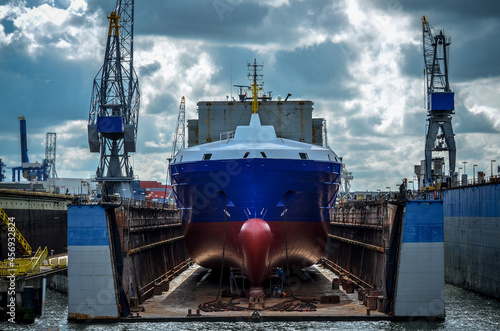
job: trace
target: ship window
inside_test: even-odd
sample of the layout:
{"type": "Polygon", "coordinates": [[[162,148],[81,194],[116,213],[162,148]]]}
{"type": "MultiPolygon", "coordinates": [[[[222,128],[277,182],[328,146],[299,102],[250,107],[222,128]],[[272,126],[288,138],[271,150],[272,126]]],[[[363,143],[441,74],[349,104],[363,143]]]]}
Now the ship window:
{"type": "Polygon", "coordinates": [[[179,160],[179,163],[182,162],[183,156],[182,154],[179,160]]]}
{"type": "Polygon", "coordinates": [[[300,158],[303,159],[308,159],[308,154],[306,153],[299,153],[300,158]]]}
{"type": "Polygon", "coordinates": [[[331,159],[330,154],[327,154],[328,156],[329,161],[331,161],[331,159]]]}
{"type": "Polygon", "coordinates": [[[212,155],[211,153],[207,154],[204,154],[202,159],[205,160],[210,160],[212,155]]]}
{"type": "Polygon", "coordinates": [[[260,152],[263,158],[267,158],[266,154],[264,152],[260,152]]]}
{"type": "Polygon", "coordinates": [[[249,156],[250,152],[247,152],[245,153],[243,158],[247,158],[249,156]]]}

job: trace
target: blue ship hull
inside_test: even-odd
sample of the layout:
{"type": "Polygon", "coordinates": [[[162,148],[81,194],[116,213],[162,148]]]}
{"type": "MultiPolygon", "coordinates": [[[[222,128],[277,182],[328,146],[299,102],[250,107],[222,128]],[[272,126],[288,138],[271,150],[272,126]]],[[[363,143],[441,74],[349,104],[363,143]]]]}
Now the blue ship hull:
{"type": "Polygon", "coordinates": [[[242,267],[246,255],[242,248],[240,231],[244,223],[250,219],[260,219],[265,221],[271,232],[270,246],[266,261],[268,261],[267,274],[272,268],[284,266],[286,262],[303,266],[314,264],[322,255],[327,235],[330,213],[334,206],[339,187],[341,162],[307,160],[256,158],[254,159],[212,160],[171,164],[171,169],[173,189],[184,227],[187,246],[193,260],[203,266],[213,268],[220,267],[223,248],[225,255],[225,266],[242,267]]]}

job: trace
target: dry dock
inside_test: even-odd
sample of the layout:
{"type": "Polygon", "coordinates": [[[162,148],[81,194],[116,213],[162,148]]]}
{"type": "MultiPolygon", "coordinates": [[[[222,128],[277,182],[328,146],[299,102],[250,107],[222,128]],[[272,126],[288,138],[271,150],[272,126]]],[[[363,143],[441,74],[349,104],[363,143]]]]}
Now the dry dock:
{"type": "MultiPolygon", "coordinates": [[[[237,298],[225,297],[219,297],[220,303],[214,306],[225,307],[242,310],[235,311],[220,309],[220,311],[197,311],[199,306],[210,302],[214,303],[219,289],[218,277],[211,276],[208,269],[193,265],[172,282],[170,290],[146,300],[142,306],[145,310],[134,314],[131,320],[154,321],[185,321],[192,320],[223,321],[255,320],[259,321],[300,320],[374,320],[391,319],[388,315],[376,310],[367,311],[367,307],[358,298],[358,292],[347,294],[341,289],[332,289],[333,278],[338,278],[332,272],[317,265],[307,268],[304,274],[291,276],[291,289],[285,284],[284,290],[287,295],[283,298],[270,296],[271,290],[269,284],[263,288],[266,296],[264,309],[259,305],[253,309],[249,309],[249,299],[242,297],[237,298]],[[338,296],[340,303],[320,303],[320,297],[327,297],[338,296]],[[317,300],[309,306],[302,304],[301,299],[313,299],[317,300]],[[275,310],[284,307],[289,306],[287,310],[275,310]]],[[[229,291],[229,279],[222,284],[221,290],[229,291]]]]}
{"type": "Polygon", "coordinates": [[[70,206],[68,213],[68,248],[69,254],[68,277],[68,319],[75,322],[136,321],[293,321],[297,320],[332,321],[415,319],[441,320],[445,317],[444,296],[443,204],[440,200],[400,200],[392,202],[382,201],[359,204],[345,204],[338,208],[339,219],[332,220],[328,242],[317,242],[325,252],[320,264],[304,269],[298,265],[291,265],[281,270],[292,270],[289,278],[285,272],[283,286],[279,270],[274,270],[275,276],[263,283],[262,289],[252,289],[252,305],[247,298],[248,288],[243,288],[242,278],[234,278],[232,283],[227,272],[220,278],[215,270],[210,274],[207,269],[192,266],[183,247],[180,222],[162,209],[138,208],[122,204],[112,205],[86,205],[70,206]],[[282,289],[287,294],[283,297],[277,296],[282,289]],[[235,295],[244,292],[240,298],[235,295]]]}

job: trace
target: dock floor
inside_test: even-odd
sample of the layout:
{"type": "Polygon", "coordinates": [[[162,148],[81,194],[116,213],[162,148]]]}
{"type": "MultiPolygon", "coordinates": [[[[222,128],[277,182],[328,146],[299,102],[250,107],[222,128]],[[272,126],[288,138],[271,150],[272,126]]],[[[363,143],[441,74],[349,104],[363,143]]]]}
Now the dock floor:
{"type": "MultiPolygon", "coordinates": [[[[293,299],[286,278],[284,289],[286,296],[282,298],[278,297],[269,297],[271,290],[269,284],[263,288],[266,295],[265,305],[268,309],[263,309],[258,305],[253,309],[248,309],[249,303],[247,298],[238,298],[231,300],[234,305],[247,309],[240,311],[220,311],[210,312],[200,311],[200,315],[196,315],[199,304],[215,301],[219,287],[218,277],[210,276],[208,269],[194,265],[189,268],[173,281],[171,282],[169,291],[151,298],[142,304],[144,311],[134,315],[131,319],[139,319],[143,321],[188,321],[197,320],[220,321],[256,320],[260,321],[299,320],[387,320],[391,317],[381,312],[372,310],[367,315],[367,309],[358,298],[357,292],[348,295],[340,289],[332,289],[332,280],[335,276],[332,272],[317,265],[312,266],[306,269],[308,275],[292,276],[291,283],[294,297],[299,298],[318,299],[315,310],[309,311],[271,311],[270,307],[293,299]],[[333,304],[325,304],[319,303],[320,297],[327,295],[338,295],[341,303],[333,304]],[[192,310],[192,315],[188,317],[188,309],[192,310]]],[[[222,283],[221,291],[229,291],[229,279],[222,283]]],[[[219,300],[224,304],[228,304],[232,298],[220,296],[219,300]]],[[[296,300],[292,302],[296,304],[301,300],[296,300]]]]}

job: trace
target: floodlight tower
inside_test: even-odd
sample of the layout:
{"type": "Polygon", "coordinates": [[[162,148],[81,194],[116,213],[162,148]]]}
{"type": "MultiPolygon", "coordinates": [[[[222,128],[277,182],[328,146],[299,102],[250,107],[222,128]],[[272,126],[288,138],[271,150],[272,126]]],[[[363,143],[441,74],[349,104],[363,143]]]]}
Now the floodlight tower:
{"type": "Polygon", "coordinates": [[[435,34],[433,29],[430,25],[425,16],[422,16],[423,43],[423,50],[425,66],[427,94],[427,120],[429,124],[426,136],[425,153],[425,178],[427,187],[433,182],[432,169],[432,151],[448,151],[449,157],[449,175],[453,178],[456,162],[456,148],[453,130],[451,120],[454,113],[454,93],[450,88],[448,76],[448,48],[450,44],[450,38],[445,36],[442,30],[435,34]]]}
{"type": "Polygon", "coordinates": [[[100,160],[96,173],[95,180],[101,184],[103,195],[109,195],[116,193],[126,197],[132,197],[131,183],[134,179],[133,169],[129,161],[129,153],[136,151],[136,143],[140,97],[138,79],[133,66],[133,38],[134,0],[117,0],[115,10],[108,14],[109,26],[103,67],[99,70],[94,80],[88,126],[89,147],[91,152],[100,154],[100,160]]]}
{"type": "Polygon", "coordinates": [[[49,178],[58,178],[58,176],[56,170],[55,161],[56,163],[56,133],[52,132],[47,132],[46,134],[45,157],[45,158],[47,165],[47,174],[49,178]]]}

